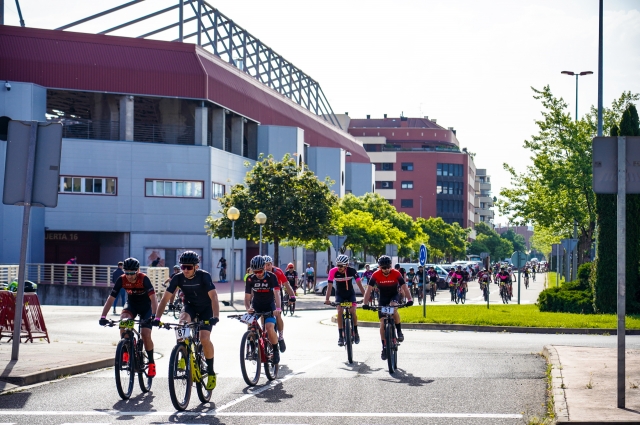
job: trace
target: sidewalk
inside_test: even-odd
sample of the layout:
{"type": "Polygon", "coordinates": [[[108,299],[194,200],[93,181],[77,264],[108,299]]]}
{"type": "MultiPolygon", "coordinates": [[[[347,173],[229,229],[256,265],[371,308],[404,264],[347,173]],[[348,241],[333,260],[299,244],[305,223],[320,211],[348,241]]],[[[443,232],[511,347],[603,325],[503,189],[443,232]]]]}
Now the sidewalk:
{"type": "Polygon", "coordinates": [[[640,423],[640,350],[627,350],[625,370],[627,376],[625,386],[626,409],[617,409],[617,348],[602,348],[559,346],[545,346],[543,352],[552,366],[552,381],[556,418],[558,424],[640,423]]]}

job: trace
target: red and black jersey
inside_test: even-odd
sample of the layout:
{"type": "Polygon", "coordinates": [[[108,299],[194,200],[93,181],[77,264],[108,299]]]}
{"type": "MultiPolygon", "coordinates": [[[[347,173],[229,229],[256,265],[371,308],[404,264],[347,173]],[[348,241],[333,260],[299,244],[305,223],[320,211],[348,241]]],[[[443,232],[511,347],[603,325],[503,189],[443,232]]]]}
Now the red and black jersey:
{"type": "Polygon", "coordinates": [[[399,270],[391,269],[389,274],[385,276],[380,269],[374,272],[368,283],[369,286],[378,286],[380,293],[380,299],[390,299],[394,297],[398,294],[398,288],[406,283],[399,270]]]}
{"type": "Polygon", "coordinates": [[[116,297],[122,287],[127,292],[129,301],[136,303],[145,303],[150,302],[149,296],[155,293],[155,291],[148,277],[143,273],[137,273],[135,282],[130,282],[126,275],[124,274],[118,277],[111,293],[111,296],[116,297]]]}

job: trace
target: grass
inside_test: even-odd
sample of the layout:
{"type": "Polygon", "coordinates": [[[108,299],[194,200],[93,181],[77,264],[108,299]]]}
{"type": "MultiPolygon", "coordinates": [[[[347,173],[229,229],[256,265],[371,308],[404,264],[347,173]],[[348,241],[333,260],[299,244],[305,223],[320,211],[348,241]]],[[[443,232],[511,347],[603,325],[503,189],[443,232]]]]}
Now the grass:
{"type": "MultiPolygon", "coordinates": [[[[415,306],[401,309],[400,313],[403,323],[418,323],[459,324],[485,326],[551,327],[556,328],[604,328],[615,329],[617,325],[617,316],[613,314],[580,314],[568,313],[540,312],[536,305],[500,305],[492,305],[488,310],[485,305],[457,305],[427,306],[427,318],[422,318],[423,306],[415,306]]],[[[358,319],[364,321],[378,321],[376,312],[358,309],[358,319]]],[[[626,329],[640,329],[640,316],[636,315],[626,316],[626,329]]]]}

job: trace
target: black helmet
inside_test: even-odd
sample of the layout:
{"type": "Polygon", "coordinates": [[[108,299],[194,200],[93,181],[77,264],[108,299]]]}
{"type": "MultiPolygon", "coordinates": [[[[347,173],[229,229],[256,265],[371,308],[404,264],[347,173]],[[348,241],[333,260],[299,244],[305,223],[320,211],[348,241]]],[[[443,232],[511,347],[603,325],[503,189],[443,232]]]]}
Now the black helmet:
{"type": "Polygon", "coordinates": [[[182,264],[192,264],[194,265],[199,263],[199,257],[197,253],[193,251],[186,251],[181,254],[179,261],[182,264]]]}
{"type": "Polygon", "coordinates": [[[380,267],[384,267],[386,266],[390,267],[392,263],[392,261],[390,257],[386,255],[382,255],[378,260],[378,264],[380,267]]]}
{"type": "Polygon", "coordinates": [[[398,263],[396,263],[394,267],[396,269],[400,269],[400,264],[398,263]]]}
{"type": "Polygon", "coordinates": [[[462,266],[460,265],[458,265],[457,268],[457,270],[462,270],[462,266]]]}
{"type": "Polygon", "coordinates": [[[131,257],[124,260],[123,269],[126,270],[135,271],[139,270],[140,266],[140,265],[139,261],[135,258],[131,257]]]}
{"type": "Polygon", "coordinates": [[[260,270],[264,269],[265,264],[265,260],[263,256],[258,255],[253,257],[250,262],[250,268],[253,270],[260,270]]]}

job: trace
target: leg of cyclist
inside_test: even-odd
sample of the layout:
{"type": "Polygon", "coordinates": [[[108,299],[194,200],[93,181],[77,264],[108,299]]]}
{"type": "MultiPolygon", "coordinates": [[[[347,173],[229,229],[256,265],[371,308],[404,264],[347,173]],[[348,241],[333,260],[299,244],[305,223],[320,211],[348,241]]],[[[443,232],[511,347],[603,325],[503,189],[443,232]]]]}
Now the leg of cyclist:
{"type": "Polygon", "coordinates": [[[147,373],[149,377],[156,377],[156,367],[154,359],[154,345],[151,337],[152,329],[151,320],[150,320],[152,316],[150,307],[146,313],[140,315],[140,320],[147,320],[147,322],[141,325],[141,337],[143,341],[144,348],[147,354],[149,362],[149,365],[147,373]]]}
{"type": "MultiPolygon", "coordinates": [[[[357,307],[354,303],[350,308],[351,317],[352,317],[353,326],[354,338],[354,343],[359,345],[360,339],[358,331],[358,321],[357,317],[356,308],[357,307]]],[[[355,294],[352,302],[356,303],[355,302],[355,294]]]]}
{"type": "Polygon", "coordinates": [[[380,327],[379,327],[381,339],[382,346],[381,359],[386,361],[387,357],[385,347],[385,321],[384,317],[380,312],[378,313],[379,317],[380,327]]]}
{"type": "MultiPolygon", "coordinates": [[[[337,315],[338,321],[337,319],[339,335],[338,345],[342,347],[345,343],[344,338],[344,333],[342,317],[343,317],[343,307],[339,305],[337,307],[337,315]]],[[[337,300],[340,298],[337,295],[336,298],[336,303],[341,302],[337,300]]]]}

